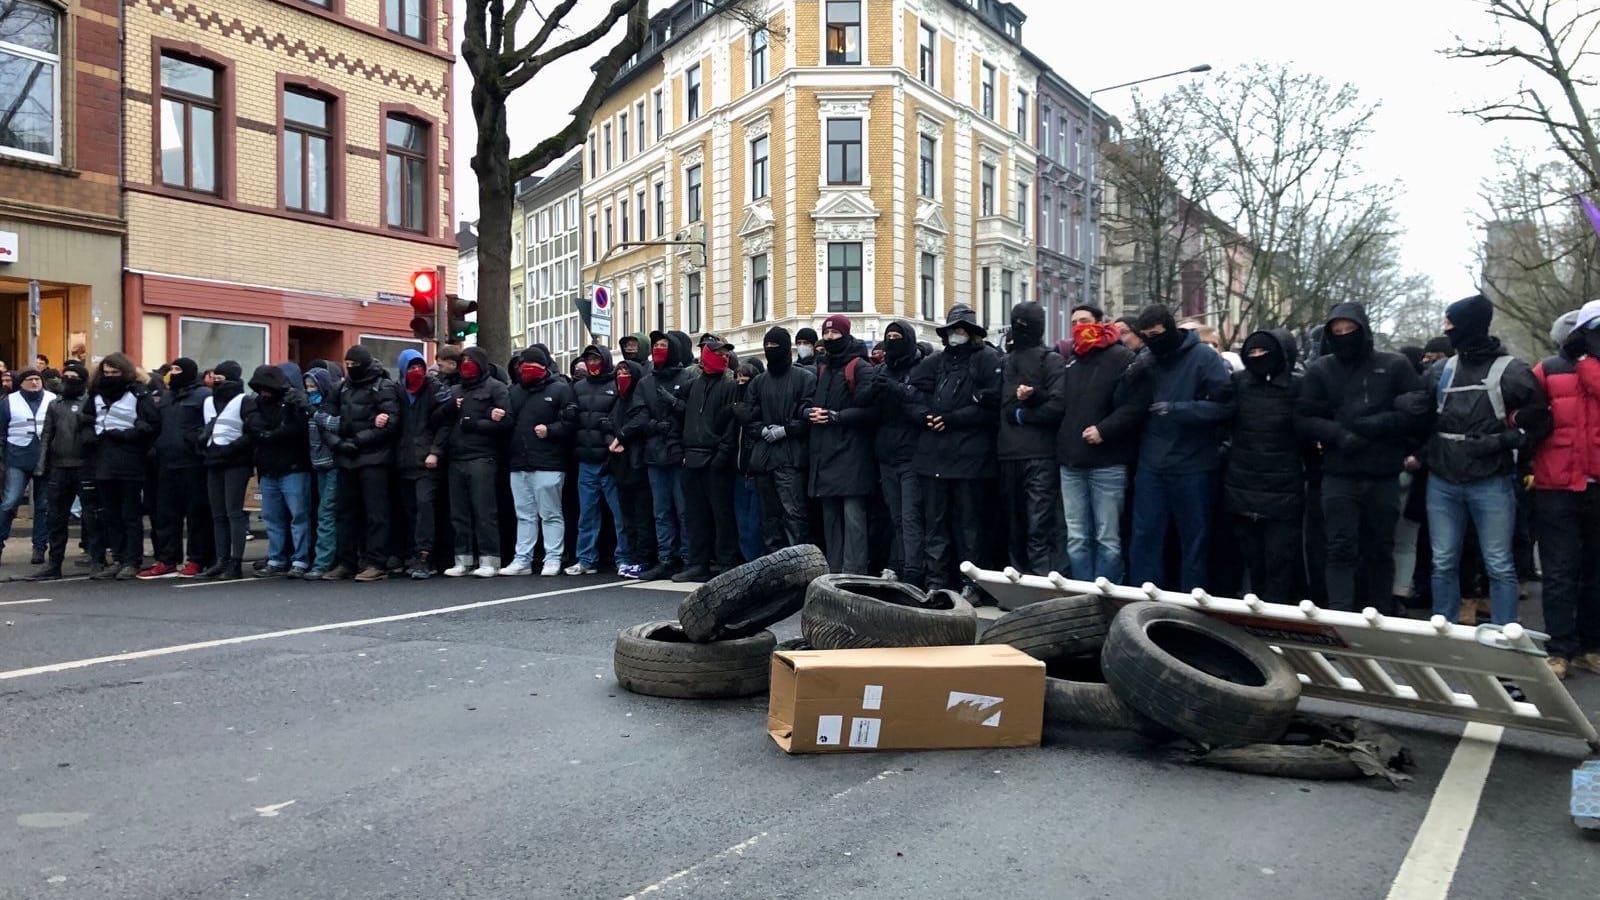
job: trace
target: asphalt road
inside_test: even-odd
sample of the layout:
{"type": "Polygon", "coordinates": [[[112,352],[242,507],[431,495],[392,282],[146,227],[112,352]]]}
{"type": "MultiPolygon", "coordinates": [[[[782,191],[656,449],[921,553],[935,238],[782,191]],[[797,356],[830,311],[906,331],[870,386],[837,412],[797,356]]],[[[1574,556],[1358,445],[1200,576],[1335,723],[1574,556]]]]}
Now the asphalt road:
{"type": "MultiPolygon", "coordinates": [[[[0,897],[7,898],[580,898],[671,897],[1054,898],[1071,897],[1386,898],[1456,749],[1460,725],[1378,712],[1416,756],[1416,781],[1399,791],[1375,784],[1275,780],[1198,769],[1129,735],[1088,735],[1043,749],[786,757],[765,734],[765,700],[698,703],[634,696],[618,689],[610,671],[611,641],[623,626],[673,616],[681,593],[591,577],[322,584],[252,581],[194,587],[185,582],[0,584],[0,897]],[[196,648],[67,668],[59,664],[189,644],[196,648]],[[433,609],[498,600],[509,601],[434,614],[433,609]]],[[[1495,752],[1480,804],[1457,823],[1470,829],[1464,853],[1423,855],[1419,874],[1452,880],[1450,898],[1593,897],[1600,880],[1600,846],[1579,834],[1565,814],[1569,772],[1584,756],[1580,742],[1508,732],[1495,752]]],[[[1600,676],[1578,675],[1569,684],[1585,709],[1600,718],[1600,676]]],[[[781,639],[799,631],[794,619],[777,628],[781,639]]],[[[1392,896],[1443,897],[1417,888],[1392,896]]]]}

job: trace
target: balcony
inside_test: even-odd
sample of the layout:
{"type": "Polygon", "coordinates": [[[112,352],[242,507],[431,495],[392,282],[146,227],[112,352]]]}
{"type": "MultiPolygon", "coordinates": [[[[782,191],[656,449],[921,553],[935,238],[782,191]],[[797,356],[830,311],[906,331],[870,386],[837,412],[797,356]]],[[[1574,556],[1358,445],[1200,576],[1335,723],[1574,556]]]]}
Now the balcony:
{"type": "Polygon", "coordinates": [[[996,244],[1009,246],[1020,250],[1031,248],[1032,242],[1024,233],[1022,223],[1005,216],[993,215],[978,217],[975,235],[977,245],[996,244]]]}

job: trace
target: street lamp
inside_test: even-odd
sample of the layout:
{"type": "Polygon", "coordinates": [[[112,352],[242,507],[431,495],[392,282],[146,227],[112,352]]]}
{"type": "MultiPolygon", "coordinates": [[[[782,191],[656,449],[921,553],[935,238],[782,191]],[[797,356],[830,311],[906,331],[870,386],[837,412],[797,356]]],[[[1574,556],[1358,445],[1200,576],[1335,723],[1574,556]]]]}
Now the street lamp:
{"type": "Polygon", "coordinates": [[[1095,127],[1095,113],[1094,98],[1097,94],[1182,75],[1211,72],[1212,67],[1208,64],[1199,64],[1189,68],[1143,78],[1094,90],[1088,94],[1089,139],[1088,144],[1088,169],[1085,190],[1083,233],[1089,249],[1084,256],[1084,277],[1081,302],[1088,304],[1092,302],[1091,291],[1093,280],[1093,268],[1098,242],[1093,230],[1093,188],[1097,158],[1098,142],[1095,127]]]}

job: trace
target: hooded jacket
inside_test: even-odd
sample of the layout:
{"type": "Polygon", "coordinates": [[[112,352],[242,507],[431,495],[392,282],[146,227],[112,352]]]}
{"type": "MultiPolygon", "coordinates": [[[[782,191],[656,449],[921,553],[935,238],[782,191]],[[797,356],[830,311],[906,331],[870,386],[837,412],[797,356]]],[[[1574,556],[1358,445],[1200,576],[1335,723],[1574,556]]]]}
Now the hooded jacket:
{"type": "Polygon", "coordinates": [[[1532,461],[1536,489],[1584,492],[1593,480],[1600,480],[1600,359],[1585,354],[1576,358],[1564,353],[1544,360],[1534,368],[1533,373],[1549,399],[1552,424],[1551,432],[1539,445],[1532,461]]]}
{"type": "MultiPolygon", "coordinates": [[[[788,366],[770,366],[747,385],[745,399],[736,406],[736,416],[742,426],[756,432],[756,440],[751,449],[748,467],[752,472],[763,473],[784,469],[796,469],[809,467],[808,434],[811,426],[803,411],[811,404],[817,381],[815,369],[794,364],[792,358],[788,366]],[[785,434],[779,441],[767,442],[759,433],[768,426],[781,426],[785,434]]],[[[791,342],[786,329],[774,327],[763,337],[763,346],[769,341],[778,344],[786,355],[790,353],[791,342]]]]}
{"type": "Polygon", "coordinates": [[[912,418],[911,410],[917,407],[916,391],[910,384],[913,374],[924,358],[923,350],[916,340],[916,330],[908,320],[894,320],[885,330],[893,329],[902,335],[901,341],[881,343],[885,348],[903,343],[907,349],[903,354],[885,355],[883,364],[874,368],[868,376],[858,381],[856,400],[858,404],[874,409],[877,421],[874,445],[875,456],[880,464],[903,465],[912,462],[924,427],[921,420],[912,418]]]}
{"type": "Polygon", "coordinates": [[[329,370],[313,367],[304,374],[313,381],[320,395],[318,403],[312,403],[308,394],[307,400],[308,422],[308,443],[310,459],[314,469],[321,473],[335,468],[336,462],[333,450],[329,443],[330,438],[336,440],[339,429],[336,380],[329,370]]]}
{"type": "Polygon", "coordinates": [[[1012,311],[1013,350],[1004,357],[1001,413],[996,454],[1001,461],[1016,460],[1053,459],[1056,454],[1057,433],[1065,410],[1064,379],[1065,361],[1060,354],[1044,346],[1045,314],[1042,306],[1032,301],[1016,304],[1012,311]],[[1029,385],[1033,390],[1027,400],[1017,400],[1017,387],[1029,385]]]}
{"type": "MultiPolygon", "coordinates": [[[[910,413],[921,426],[914,463],[917,474],[928,477],[956,479],[978,479],[992,477],[996,471],[995,444],[1003,381],[1004,360],[996,349],[976,338],[962,345],[950,346],[921,362],[911,380],[917,395],[910,413]],[[939,432],[926,427],[926,416],[941,416],[945,428],[939,432]]],[[[981,336],[984,332],[971,308],[959,304],[951,309],[948,323],[938,331],[944,337],[953,325],[964,324],[981,336]]]]}
{"type": "Polygon", "coordinates": [[[402,380],[398,383],[403,401],[400,406],[400,429],[397,446],[397,469],[403,477],[416,478],[443,470],[445,453],[457,412],[451,389],[432,375],[425,376],[419,390],[414,394],[404,388],[404,374],[413,361],[425,360],[421,353],[411,348],[400,352],[398,363],[402,380]],[[439,469],[429,470],[426,466],[426,459],[430,454],[439,458],[439,469]]]}
{"type": "Polygon", "coordinates": [[[1550,431],[1549,400],[1528,363],[1512,357],[1500,380],[1506,416],[1497,417],[1487,390],[1458,390],[1486,384],[1489,371],[1497,359],[1509,356],[1497,338],[1490,337],[1458,351],[1451,387],[1459,389],[1443,396],[1443,410],[1438,409],[1448,360],[1438,361],[1423,375],[1423,388],[1400,404],[1422,419],[1429,431],[1424,457],[1430,477],[1460,484],[1516,472],[1515,451],[1533,447],[1550,431]]]}
{"type": "Polygon", "coordinates": [[[531,385],[519,383],[508,391],[513,424],[510,432],[509,467],[513,472],[536,471],[565,471],[566,447],[571,435],[572,427],[565,417],[566,411],[573,403],[572,388],[551,369],[551,359],[542,346],[535,346],[523,351],[522,362],[543,364],[547,370],[544,379],[531,385]],[[538,437],[537,428],[540,424],[546,427],[546,437],[538,437]]]}
{"type": "Polygon", "coordinates": [[[447,454],[451,463],[498,458],[504,439],[514,425],[507,385],[491,376],[486,354],[480,348],[470,347],[464,351],[463,362],[470,360],[477,362],[480,372],[476,378],[468,379],[463,375],[453,390],[452,398],[460,400],[454,425],[448,431],[447,454]],[[497,421],[492,417],[495,409],[504,410],[504,415],[497,421]]]}
{"type": "Polygon", "coordinates": [[[1303,512],[1305,481],[1304,459],[1308,443],[1299,429],[1296,413],[1302,381],[1294,372],[1298,344],[1286,329],[1254,332],[1245,342],[1246,353],[1258,342],[1267,342],[1283,362],[1280,372],[1264,379],[1247,370],[1233,374],[1236,410],[1231,429],[1231,450],[1224,482],[1224,501],[1232,513],[1256,519],[1297,520],[1303,512]]]}
{"type": "Polygon", "coordinates": [[[1322,445],[1321,469],[1327,475],[1386,479],[1401,473],[1405,458],[1418,444],[1427,422],[1421,408],[1401,408],[1397,401],[1422,389],[1422,383],[1409,361],[1399,354],[1374,350],[1372,333],[1363,307],[1357,303],[1336,304],[1323,327],[1324,343],[1332,336],[1331,322],[1341,318],[1358,323],[1362,349],[1349,363],[1329,351],[1308,366],[1301,388],[1299,408],[1304,433],[1322,445]]]}
{"type": "Polygon", "coordinates": [[[212,395],[212,389],[202,384],[192,383],[171,389],[157,400],[159,428],[154,447],[157,464],[161,469],[175,469],[197,467],[203,465],[202,448],[202,435],[205,427],[204,416],[204,401],[212,395]]]}
{"type": "Polygon", "coordinates": [[[334,445],[338,467],[348,469],[391,465],[394,458],[394,444],[399,431],[399,389],[365,349],[357,345],[345,357],[358,364],[351,366],[339,390],[339,441],[334,445]],[[375,422],[380,413],[389,416],[384,426],[379,428],[375,422]]]}
{"type": "Polygon", "coordinates": [[[618,397],[610,348],[589,344],[579,357],[586,363],[588,357],[597,356],[601,364],[599,374],[590,374],[576,381],[572,387],[573,398],[570,415],[574,430],[574,448],[576,457],[580,463],[599,464],[606,463],[610,457],[609,446],[617,435],[616,426],[612,419],[618,397]]]}
{"type": "Polygon", "coordinates": [[[808,437],[809,459],[808,495],[819,498],[868,496],[876,490],[878,480],[873,438],[877,416],[875,408],[857,403],[855,395],[862,381],[871,379],[871,370],[865,344],[857,338],[847,336],[841,339],[842,345],[830,350],[826,342],[820,346],[821,354],[816,370],[816,383],[810,407],[828,412],[828,424],[811,426],[808,437]],[[847,381],[847,365],[857,359],[854,388],[847,381]]]}
{"type": "Polygon", "coordinates": [[[1138,455],[1138,465],[1160,475],[1178,475],[1214,472],[1222,465],[1220,425],[1233,416],[1232,385],[1227,364],[1210,348],[1201,344],[1196,331],[1185,330],[1175,350],[1163,357],[1148,353],[1139,356],[1126,374],[1132,391],[1149,395],[1153,409],[1146,418],[1138,455]]]}
{"type": "Polygon", "coordinates": [[[243,427],[252,444],[255,466],[260,477],[277,477],[310,470],[309,444],[306,436],[307,420],[304,408],[290,393],[290,382],[281,368],[269,365],[257,367],[248,384],[256,395],[242,407],[243,427]]]}
{"type": "Polygon", "coordinates": [[[1062,465],[1078,468],[1095,468],[1132,465],[1138,453],[1140,432],[1152,401],[1150,397],[1151,379],[1129,380],[1124,377],[1135,360],[1135,353],[1119,342],[1074,354],[1065,361],[1062,389],[1064,404],[1061,424],[1056,433],[1056,460],[1062,465]],[[1099,429],[1102,443],[1089,445],[1081,435],[1091,425],[1099,429]]]}
{"type": "Polygon", "coordinates": [[[685,371],[693,374],[684,401],[683,436],[685,468],[702,468],[729,469],[734,462],[738,430],[732,413],[736,385],[733,371],[726,371],[718,376],[707,375],[697,366],[685,371]]]}
{"type": "Polygon", "coordinates": [[[645,445],[646,464],[658,466],[678,466],[684,463],[683,433],[685,404],[689,387],[699,376],[698,369],[692,365],[690,337],[680,331],[668,331],[666,335],[668,342],[667,362],[653,369],[635,389],[642,394],[650,409],[653,433],[645,445]]]}
{"type": "Polygon", "coordinates": [[[640,483],[644,480],[645,450],[653,430],[650,409],[639,389],[644,377],[645,369],[643,364],[632,360],[624,360],[617,365],[617,371],[625,370],[630,374],[632,386],[627,396],[623,397],[619,388],[614,406],[610,414],[616,437],[623,447],[622,454],[608,454],[611,473],[620,486],[640,483]]]}

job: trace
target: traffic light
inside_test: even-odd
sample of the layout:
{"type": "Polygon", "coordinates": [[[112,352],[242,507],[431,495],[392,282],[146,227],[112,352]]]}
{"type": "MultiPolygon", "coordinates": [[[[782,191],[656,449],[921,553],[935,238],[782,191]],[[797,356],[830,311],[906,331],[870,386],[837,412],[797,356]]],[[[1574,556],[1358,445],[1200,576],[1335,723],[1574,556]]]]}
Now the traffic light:
{"type": "Polygon", "coordinates": [[[477,301],[467,300],[451,295],[445,304],[441,304],[441,317],[444,321],[444,327],[439,339],[448,343],[461,344],[467,336],[478,333],[478,324],[467,320],[467,316],[478,311],[477,301]]]}
{"type": "Polygon", "coordinates": [[[435,320],[439,297],[439,286],[436,271],[416,271],[411,277],[412,294],[410,302],[413,312],[411,328],[414,337],[425,340],[434,339],[436,324],[435,320]]]}

